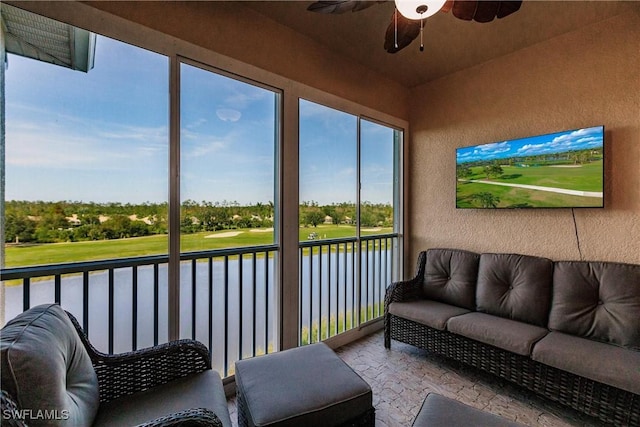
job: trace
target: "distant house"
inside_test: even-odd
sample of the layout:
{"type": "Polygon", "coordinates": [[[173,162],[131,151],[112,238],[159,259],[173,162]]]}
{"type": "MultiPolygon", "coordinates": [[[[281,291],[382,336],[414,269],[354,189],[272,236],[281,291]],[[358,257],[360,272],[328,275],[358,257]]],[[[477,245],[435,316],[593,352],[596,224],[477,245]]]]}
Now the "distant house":
{"type": "Polygon", "coordinates": [[[127,217],[132,221],[141,221],[148,225],[152,225],[155,223],[154,222],[149,216],[142,218],[138,218],[136,214],[134,214],[127,217]]]}
{"type": "Polygon", "coordinates": [[[65,218],[70,225],[73,226],[80,226],[82,223],[77,214],[72,214],[72,216],[68,217],[65,218]]]}
{"type": "Polygon", "coordinates": [[[326,224],[333,224],[333,218],[331,216],[327,215],[325,215],[323,223],[326,224]]]}

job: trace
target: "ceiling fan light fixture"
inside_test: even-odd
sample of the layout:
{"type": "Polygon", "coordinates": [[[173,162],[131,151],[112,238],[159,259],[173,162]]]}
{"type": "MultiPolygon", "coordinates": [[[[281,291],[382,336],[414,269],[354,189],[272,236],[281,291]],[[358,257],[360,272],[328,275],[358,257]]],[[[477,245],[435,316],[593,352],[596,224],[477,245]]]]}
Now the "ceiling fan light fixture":
{"type": "Polygon", "coordinates": [[[430,17],[439,11],[443,7],[447,0],[395,0],[395,5],[398,11],[405,17],[412,20],[419,20],[430,17]]]}

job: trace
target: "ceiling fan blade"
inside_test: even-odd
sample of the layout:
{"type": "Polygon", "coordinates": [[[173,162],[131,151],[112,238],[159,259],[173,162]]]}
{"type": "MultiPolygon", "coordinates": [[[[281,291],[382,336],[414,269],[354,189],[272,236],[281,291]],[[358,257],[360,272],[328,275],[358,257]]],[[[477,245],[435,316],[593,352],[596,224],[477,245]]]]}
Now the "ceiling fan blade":
{"type": "Polygon", "coordinates": [[[516,1],[501,1],[497,14],[496,13],[497,18],[501,19],[502,18],[516,12],[520,9],[523,0],[518,0],[516,1]]]}
{"type": "Polygon", "coordinates": [[[454,0],[447,0],[446,2],[440,10],[440,12],[447,13],[451,10],[453,6],[454,0]]]}
{"type": "Polygon", "coordinates": [[[395,53],[407,46],[420,34],[420,21],[408,19],[395,11],[392,17],[391,22],[387,28],[385,35],[384,49],[389,53],[395,53]],[[396,31],[396,18],[397,20],[397,34],[396,31]]]}
{"type": "Polygon", "coordinates": [[[328,14],[341,14],[347,12],[356,12],[367,8],[381,2],[379,1],[344,0],[325,0],[321,1],[317,1],[308,6],[307,10],[309,11],[328,14]]]}
{"type": "Polygon", "coordinates": [[[483,1],[478,1],[475,14],[474,15],[473,20],[477,22],[484,23],[494,20],[499,9],[500,3],[499,1],[490,1],[487,0],[483,1]]]}
{"type": "Polygon", "coordinates": [[[496,17],[501,18],[513,13],[520,9],[522,0],[512,1],[498,1],[476,0],[454,0],[452,8],[452,12],[455,17],[464,20],[473,20],[477,22],[484,23],[492,21],[496,17]]]}
{"type": "Polygon", "coordinates": [[[454,0],[452,8],[452,13],[456,18],[469,21],[472,20],[475,13],[478,1],[474,0],[454,0]]]}

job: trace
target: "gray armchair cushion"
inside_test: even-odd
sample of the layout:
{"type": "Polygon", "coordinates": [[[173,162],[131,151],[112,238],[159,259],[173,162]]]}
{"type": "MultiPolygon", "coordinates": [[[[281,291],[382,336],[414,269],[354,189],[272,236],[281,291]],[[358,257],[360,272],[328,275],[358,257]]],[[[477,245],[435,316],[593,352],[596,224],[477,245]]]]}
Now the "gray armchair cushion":
{"type": "Polygon", "coordinates": [[[544,327],[546,327],[550,308],[552,279],[553,275],[553,264],[551,260],[545,258],[514,254],[482,254],[480,258],[477,291],[477,310],[483,312],[544,327]]]}
{"type": "Polygon", "coordinates": [[[525,356],[529,356],[534,345],[537,342],[548,333],[548,329],[528,324],[483,313],[475,312],[451,318],[447,324],[447,329],[452,332],[511,352],[525,356]]]}
{"type": "Polygon", "coordinates": [[[451,317],[461,315],[469,312],[469,310],[455,306],[435,301],[427,300],[415,300],[417,301],[399,302],[391,303],[389,307],[389,313],[439,330],[444,330],[447,322],[451,317]]]}
{"type": "Polygon", "coordinates": [[[480,255],[472,252],[450,249],[429,249],[426,253],[426,261],[423,285],[423,292],[425,298],[473,310],[476,306],[476,285],[480,255]]]}
{"type": "Polygon", "coordinates": [[[606,384],[640,395],[640,352],[557,332],[551,332],[535,345],[532,354],[532,359],[544,364],[599,382],[606,384]]]}
{"type": "Polygon", "coordinates": [[[48,304],[35,307],[21,314],[6,324],[1,333],[1,372],[2,388],[12,395],[22,410],[46,410],[58,415],[59,420],[35,419],[27,420],[28,425],[70,425],[87,426],[92,424],[98,408],[99,402],[98,380],[90,359],[73,325],[65,312],[57,304],[48,304]]]}
{"type": "Polygon", "coordinates": [[[206,408],[215,413],[225,427],[231,427],[231,422],[228,411],[227,404],[222,382],[218,373],[213,370],[205,370],[205,371],[187,376],[133,395],[116,399],[101,405],[93,427],[106,426],[110,427],[125,426],[133,426],[139,424],[191,408],[206,408]]]}
{"type": "Polygon", "coordinates": [[[640,265],[635,265],[606,262],[576,262],[564,261],[555,263],[553,282],[553,295],[549,321],[550,329],[628,348],[640,350],[640,265]]]}

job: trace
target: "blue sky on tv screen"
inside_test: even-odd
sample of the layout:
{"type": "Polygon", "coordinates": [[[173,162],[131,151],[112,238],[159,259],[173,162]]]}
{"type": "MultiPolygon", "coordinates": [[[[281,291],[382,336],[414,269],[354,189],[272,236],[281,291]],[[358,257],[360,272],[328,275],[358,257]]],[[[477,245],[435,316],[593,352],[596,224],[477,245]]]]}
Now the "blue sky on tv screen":
{"type": "Polygon", "coordinates": [[[467,147],[463,147],[456,150],[457,164],[480,161],[484,161],[518,157],[534,156],[603,147],[604,131],[603,125],[586,128],[566,131],[543,135],[467,147]]]}

